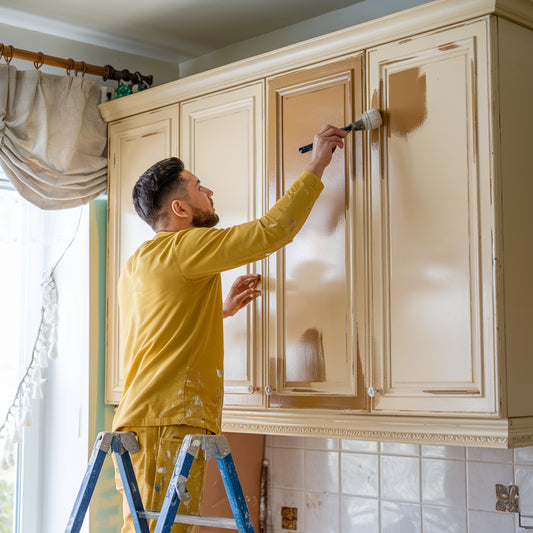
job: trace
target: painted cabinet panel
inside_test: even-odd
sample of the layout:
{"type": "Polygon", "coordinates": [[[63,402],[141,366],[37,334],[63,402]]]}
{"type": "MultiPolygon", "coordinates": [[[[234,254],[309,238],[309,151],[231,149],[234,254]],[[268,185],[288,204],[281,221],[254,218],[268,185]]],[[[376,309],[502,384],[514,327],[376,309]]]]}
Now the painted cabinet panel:
{"type": "MultiPolygon", "coordinates": [[[[157,109],[110,124],[106,401],[117,403],[122,389],[115,285],[126,258],[152,233],[135,215],[130,199],[133,182],[152,162],[177,153],[211,190],[223,227],[259,217],[283,194],[305,167],[311,155],[298,153],[324,122],[344,126],[372,107],[381,110],[384,126],[372,132],[351,132],[322,179],[326,185],[306,224],[291,244],[261,263],[223,275],[224,293],[239,273],[258,272],[263,276],[262,297],[250,308],[225,321],[225,407],[222,427],[227,431],[499,447],[532,445],[533,435],[529,322],[531,214],[529,203],[531,150],[527,151],[531,119],[524,106],[531,84],[527,46],[531,41],[531,26],[524,2],[512,0],[523,12],[527,27],[498,18],[491,4],[480,16],[478,2],[449,2],[458,9],[470,3],[468,15],[448,22],[441,4],[377,23],[379,39],[365,26],[307,43],[302,57],[300,46],[225,67],[130,97],[142,109],[157,109]],[[412,15],[428,13],[425,25],[412,26],[412,15]],[[235,69],[241,69],[241,78],[230,78],[235,69]]],[[[120,110],[127,99],[107,104],[120,110]]]]}
{"type": "MultiPolygon", "coordinates": [[[[214,191],[213,201],[220,220],[219,227],[227,227],[252,220],[262,215],[263,135],[263,82],[182,103],[181,147],[180,153],[187,169],[194,173],[206,186],[214,191]]],[[[263,406],[262,368],[261,299],[234,315],[224,320],[225,380],[225,408],[236,406],[263,406]]],[[[253,264],[222,273],[223,296],[225,297],[237,276],[247,273],[261,273],[261,264],[253,264]]]]}
{"type": "Polygon", "coordinates": [[[111,124],[109,130],[108,228],[107,289],[106,370],[106,403],[119,403],[122,391],[123,377],[120,359],[120,335],[118,315],[117,287],[119,275],[127,260],[142,242],[152,238],[153,232],[149,226],[138,217],[132,204],[132,189],[139,176],[154,163],[162,159],[176,155],[178,146],[178,106],[170,106],[163,109],[130,118],[111,124]]]}
{"type": "MultiPolygon", "coordinates": [[[[361,228],[356,221],[362,221],[362,198],[357,194],[356,175],[359,167],[352,164],[356,154],[361,152],[361,135],[348,137],[345,150],[338,150],[323,177],[325,187],[303,228],[291,243],[270,259],[268,281],[268,313],[269,327],[268,352],[270,359],[269,385],[272,391],[269,397],[269,407],[351,408],[360,409],[365,406],[362,383],[364,379],[357,326],[357,307],[364,299],[356,267],[362,253],[361,228]]],[[[362,99],[362,56],[355,56],[348,59],[271,79],[268,84],[268,152],[269,156],[268,189],[269,205],[273,204],[290,186],[309,162],[311,154],[299,154],[298,147],[309,143],[322,125],[327,123],[343,126],[352,122],[361,111],[362,99]]]]}
{"type": "Polygon", "coordinates": [[[489,19],[378,47],[368,52],[368,87],[372,106],[383,110],[386,120],[381,132],[374,132],[370,149],[371,199],[371,269],[372,273],[374,386],[380,390],[373,401],[373,410],[378,412],[493,413],[497,411],[495,391],[495,328],[493,302],[492,241],[490,120],[489,19]]]}

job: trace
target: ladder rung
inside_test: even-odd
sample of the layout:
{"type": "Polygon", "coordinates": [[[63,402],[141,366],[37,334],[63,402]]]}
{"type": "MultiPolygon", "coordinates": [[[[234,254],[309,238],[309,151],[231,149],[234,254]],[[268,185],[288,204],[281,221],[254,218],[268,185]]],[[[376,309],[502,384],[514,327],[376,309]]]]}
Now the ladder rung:
{"type": "MultiPolygon", "coordinates": [[[[181,514],[177,513],[174,522],[179,523],[204,526],[209,526],[228,529],[237,529],[237,527],[235,519],[229,518],[215,517],[195,515],[181,514]]],[[[138,513],[139,517],[147,519],[152,519],[157,520],[160,514],[158,511],[144,511],[138,513]]]]}

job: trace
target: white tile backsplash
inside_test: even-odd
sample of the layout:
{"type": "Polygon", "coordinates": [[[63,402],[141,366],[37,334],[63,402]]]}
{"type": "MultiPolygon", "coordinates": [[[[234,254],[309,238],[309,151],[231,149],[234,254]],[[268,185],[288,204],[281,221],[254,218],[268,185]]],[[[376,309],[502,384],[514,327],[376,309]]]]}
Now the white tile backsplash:
{"type": "Polygon", "coordinates": [[[300,533],[306,533],[305,514],[306,505],[305,498],[305,493],[302,491],[295,491],[284,489],[272,488],[270,495],[270,499],[269,504],[271,512],[270,514],[271,526],[275,531],[282,531],[281,509],[283,506],[288,507],[294,507],[298,509],[297,528],[296,530],[291,530],[300,533]]]}
{"type": "Polygon", "coordinates": [[[303,448],[305,443],[306,439],[305,437],[299,437],[293,436],[295,437],[280,435],[273,435],[271,438],[272,446],[277,447],[299,448],[303,448]]]}
{"type": "Polygon", "coordinates": [[[309,450],[339,450],[339,439],[322,438],[310,437],[305,438],[305,448],[309,450]]]}
{"type": "MultiPolygon", "coordinates": [[[[518,465],[515,470],[515,484],[519,486],[520,506],[521,512],[526,515],[533,516],[533,466],[526,466],[518,465]]],[[[531,524],[533,520],[529,520],[526,524],[531,524]]]]}
{"type": "Polygon", "coordinates": [[[533,447],[513,451],[481,448],[420,445],[405,443],[386,443],[307,437],[273,436],[265,440],[265,457],[270,461],[269,476],[269,533],[283,533],[288,530],[281,528],[281,506],[296,507],[298,511],[297,533],[354,533],[360,531],[366,533],[517,533],[528,530],[518,527],[518,514],[496,511],[496,483],[519,485],[521,512],[533,515],[533,447]]]}
{"type": "Polygon", "coordinates": [[[341,451],[347,451],[360,452],[377,453],[379,449],[379,443],[374,441],[365,441],[345,440],[341,440],[341,451]]]}
{"type": "Polygon", "coordinates": [[[423,533],[467,533],[467,513],[465,509],[456,509],[444,507],[435,507],[426,505],[423,508],[422,527],[423,533]]]}
{"type": "Polygon", "coordinates": [[[509,513],[498,512],[468,511],[468,533],[515,533],[515,522],[514,515],[509,513]]]}
{"type": "Polygon", "coordinates": [[[339,499],[338,495],[331,495],[324,493],[306,492],[306,522],[307,526],[306,533],[339,533],[339,521],[340,517],[339,508],[339,499]]]}
{"type": "Polygon", "coordinates": [[[379,497],[379,478],[378,474],[379,462],[379,456],[375,455],[352,453],[341,453],[341,490],[342,494],[366,497],[379,497]]]}
{"type": "Polygon", "coordinates": [[[415,444],[404,443],[384,442],[380,442],[380,450],[382,454],[403,455],[418,456],[420,452],[420,446],[415,444]]]}
{"type": "Polygon", "coordinates": [[[533,465],[533,446],[529,447],[521,448],[516,448],[514,451],[514,455],[515,463],[518,464],[533,465]]]}
{"type": "Polygon", "coordinates": [[[441,505],[464,509],[466,505],[466,480],[465,461],[460,461],[422,458],[422,492],[424,504],[441,505]]]}
{"type": "Polygon", "coordinates": [[[465,460],[465,447],[455,446],[427,445],[421,445],[421,453],[422,457],[437,458],[450,459],[465,460]]]}
{"type": "Polygon", "coordinates": [[[469,509],[485,511],[495,511],[496,497],[495,485],[500,484],[509,485],[513,483],[513,465],[491,464],[475,462],[469,462],[467,465],[467,482],[468,486],[467,495],[467,504],[469,509]]]}
{"type": "Polygon", "coordinates": [[[319,451],[311,450],[306,450],[305,455],[305,489],[312,491],[321,492],[338,493],[339,489],[339,456],[338,452],[319,451]]]}
{"type": "Polygon", "coordinates": [[[273,487],[295,489],[304,489],[304,449],[280,448],[273,447],[272,464],[276,466],[272,471],[271,478],[273,487]]]}
{"type": "Polygon", "coordinates": [[[393,502],[382,502],[381,509],[382,533],[421,533],[421,506],[413,504],[393,502]]]}
{"type": "Polygon", "coordinates": [[[341,527],[343,532],[355,532],[359,531],[367,533],[379,533],[380,529],[379,508],[379,499],[361,498],[350,496],[342,496],[341,501],[341,527]]]}
{"type": "Polygon", "coordinates": [[[395,500],[411,502],[420,502],[420,463],[419,459],[414,457],[392,456],[385,455],[381,457],[381,498],[387,500],[395,500]]]}
{"type": "Polygon", "coordinates": [[[479,448],[467,448],[467,459],[470,461],[480,461],[511,464],[513,461],[513,450],[501,449],[479,448]]]}

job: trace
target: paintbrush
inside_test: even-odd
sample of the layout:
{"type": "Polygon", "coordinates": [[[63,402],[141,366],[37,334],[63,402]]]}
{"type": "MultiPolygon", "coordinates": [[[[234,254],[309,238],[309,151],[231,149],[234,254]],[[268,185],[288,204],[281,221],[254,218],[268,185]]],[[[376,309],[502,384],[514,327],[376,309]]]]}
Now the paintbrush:
{"type": "MultiPolygon", "coordinates": [[[[347,131],[360,131],[364,130],[369,131],[378,128],[382,123],[382,118],[380,112],[376,109],[371,109],[361,115],[361,117],[354,122],[340,129],[347,131]]],[[[300,153],[305,153],[312,150],[313,146],[313,143],[300,147],[299,150],[300,153]]]]}

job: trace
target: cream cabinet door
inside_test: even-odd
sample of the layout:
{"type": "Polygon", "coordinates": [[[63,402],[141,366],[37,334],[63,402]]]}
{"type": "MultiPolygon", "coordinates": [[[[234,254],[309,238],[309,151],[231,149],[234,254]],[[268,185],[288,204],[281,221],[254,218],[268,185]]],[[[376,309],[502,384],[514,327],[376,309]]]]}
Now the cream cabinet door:
{"type": "Polygon", "coordinates": [[[372,405],[374,412],[393,413],[497,414],[493,269],[491,137],[490,48],[489,41],[491,18],[470,23],[378,47],[368,52],[368,85],[370,106],[382,109],[386,119],[384,127],[373,134],[370,151],[371,199],[371,269],[372,275],[374,387],[378,389],[372,405]]]}
{"type": "Polygon", "coordinates": [[[106,403],[116,403],[120,401],[123,385],[123,376],[120,358],[121,349],[118,314],[117,289],[118,279],[124,264],[142,242],[152,238],[153,230],[137,216],[132,203],[132,189],[139,176],[154,163],[162,159],[176,155],[178,150],[178,106],[170,106],[163,109],[147,113],[110,124],[109,129],[108,219],[107,296],[106,343],[106,403]]]}
{"type": "MultiPolygon", "coordinates": [[[[322,179],[325,187],[302,229],[292,242],[271,258],[269,269],[269,323],[268,352],[270,360],[269,385],[269,407],[359,410],[366,408],[366,396],[364,391],[365,349],[362,321],[364,300],[364,262],[362,258],[364,235],[362,172],[362,134],[358,133],[347,136],[345,149],[336,152],[322,179]]],[[[354,121],[362,110],[363,92],[362,56],[357,56],[280,76],[268,81],[268,148],[269,160],[268,189],[270,206],[288,189],[310,161],[311,153],[301,154],[298,148],[309,143],[323,124],[346,125],[354,121]]]]}
{"type": "MultiPolygon", "coordinates": [[[[213,201],[220,218],[219,227],[226,227],[252,220],[262,215],[263,135],[263,83],[257,83],[234,90],[211,95],[183,103],[181,109],[181,155],[186,167],[200,179],[203,184],[214,191],[213,201]]],[[[224,407],[239,406],[254,407],[263,405],[261,312],[262,300],[260,299],[235,315],[224,320],[224,339],[225,361],[224,367],[225,389],[224,407]]],[[[252,264],[222,274],[223,297],[225,297],[233,281],[240,275],[247,273],[261,273],[261,264],[252,264]]]]}

